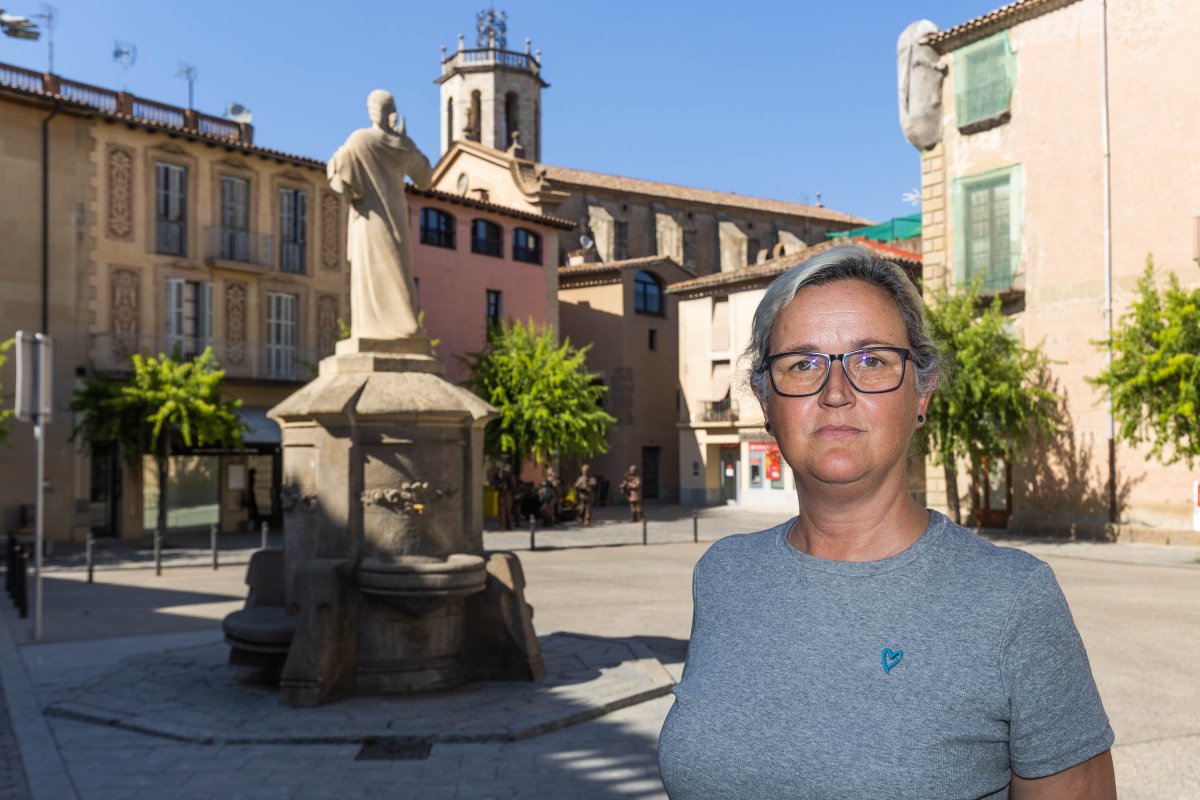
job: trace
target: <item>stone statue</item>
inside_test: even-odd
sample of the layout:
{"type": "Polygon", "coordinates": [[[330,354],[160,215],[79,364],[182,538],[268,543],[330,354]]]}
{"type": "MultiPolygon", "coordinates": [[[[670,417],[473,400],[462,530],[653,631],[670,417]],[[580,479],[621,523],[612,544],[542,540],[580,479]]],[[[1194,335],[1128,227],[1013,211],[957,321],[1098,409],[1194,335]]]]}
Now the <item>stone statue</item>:
{"type": "Polygon", "coordinates": [[[932,46],[920,44],[924,37],[939,30],[930,20],[919,20],[909,25],[900,35],[897,45],[897,70],[901,127],[907,139],[916,147],[925,149],[937,144],[941,137],[942,99],[942,84],[947,69],[932,46]]]}
{"type": "Polygon", "coordinates": [[[351,268],[351,322],[354,340],[394,340],[417,337],[421,333],[416,314],[408,215],[405,194],[405,176],[411,176],[416,187],[428,188],[432,176],[430,163],[404,131],[403,121],[395,127],[396,108],[391,93],[375,89],[366,99],[372,126],[354,131],[328,162],[327,175],[332,189],[346,197],[350,205],[346,245],[351,268]]]}

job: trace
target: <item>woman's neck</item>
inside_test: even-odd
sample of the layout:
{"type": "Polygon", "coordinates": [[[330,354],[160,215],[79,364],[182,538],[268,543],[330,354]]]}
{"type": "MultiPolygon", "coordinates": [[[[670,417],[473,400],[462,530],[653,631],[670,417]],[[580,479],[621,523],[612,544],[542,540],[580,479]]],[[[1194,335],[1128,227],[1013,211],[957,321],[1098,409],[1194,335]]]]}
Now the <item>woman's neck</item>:
{"type": "Polygon", "coordinates": [[[889,491],[873,491],[863,497],[851,487],[825,487],[818,491],[808,491],[798,486],[799,515],[788,534],[788,541],[799,550],[815,557],[841,561],[873,561],[883,559],[902,551],[917,541],[928,525],[929,513],[909,495],[904,485],[889,491]]]}

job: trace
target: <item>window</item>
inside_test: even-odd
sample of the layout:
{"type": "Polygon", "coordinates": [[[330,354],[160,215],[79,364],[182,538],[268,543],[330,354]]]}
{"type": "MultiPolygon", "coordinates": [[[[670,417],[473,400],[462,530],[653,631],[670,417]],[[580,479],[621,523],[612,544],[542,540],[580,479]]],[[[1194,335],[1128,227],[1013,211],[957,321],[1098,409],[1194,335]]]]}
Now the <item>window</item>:
{"type": "Polygon", "coordinates": [[[267,376],[273,379],[296,380],[296,364],[298,337],[298,299],[296,295],[284,293],[270,292],[267,296],[267,376]]]}
{"type": "Polygon", "coordinates": [[[519,106],[518,97],[515,92],[508,92],[505,97],[505,133],[502,148],[505,149],[513,145],[513,134],[517,133],[520,129],[519,120],[519,106]]]}
{"type": "Polygon", "coordinates": [[[661,283],[657,277],[651,273],[644,271],[639,271],[635,277],[634,285],[635,293],[635,312],[644,314],[663,315],[663,291],[661,283]]]}
{"type": "Polygon", "coordinates": [[[528,263],[541,265],[542,260],[541,237],[536,233],[523,228],[514,229],[512,256],[513,260],[528,263]]]}
{"type": "Polygon", "coordinates": [[[978,175],[957,179],[952,186],[952,206],[954,218],[954,246],[956,281],[963,285],[979,279],[985,292],[1000,292],[1013,289],[1020,261],[1020,245],[1021,167],[1014,166],[978,175]]]}
{"type": "Polygon", "coordinates": [[[628,221],[616,220],[614,226],[613,260],[624,260],[629,258],[628,237],[628,221]]]}
{"type": "Polygon", "coordinates": [[[656,329],[649,329],[648,334],[648,349],[652,351],[657,349],[657,333],[656,329]]]}
{"type": "Polygon", "coordinates": [[[282,188],[280,192],[280,269],[284,272],[303,274],[306,270],[306,239],[307,193],[300,189],[282,188]]]}
{"type": "Polygon", "coordinates": [[[956,50],[954,61],[956,92],[955,103],[957,126],[967,132],[983,129],[1007,121],[1016,74],[1016,58],[1011,48],[1007,32],[1002,32],[956,50]]]}
{"type": "Polygon", "coordinates": [[[503,300],[501,291],[488,289],[486,292],[486,318],[489,326],[497,326],[501,324],[503,312],[503,300]]]}
{"type": "Polygon", "coordinates": [[[455,249],[455,218],[450,214],[435,208],[422,208],[420,215],[420,243],[451,249],[455,249]]]}
{"type": "Polygon", "coordinates": [[[757,263],[758,255],[759,251],[762,249],[760,239],[756,238],[749,238],[747,241],[747,256],[746,263],[752,265],[757,263]]]}
{"type": "Polygon", "coordinates": [[[218,229],[218,258],[231,261],[251,262],[249,226],[249,182],[245,179],[232,176],[220,176],[220,225],[218,229]]]}
{"type": "Polygon", "coordinates": [[[502,230],[500,226],[486,220],[478,219],[472,222],[472,242],[471,246],[472,252],[498,257],[503,257],[503,239],[502,230]]]}
{"type": "Polygon", "coordinates": [[[155,162],[156,180],[156,253],[170,255],[187,256],[187,227],[186,223],[187,205],[187,170],[183,167],[169,163],[155,162]]]}
{"type": "Polygon", "coordinates": [[[212,344],[213,322],[213,285],[208,282],[193,282],[178,278],[167,278],[166,283],[165,312],[165,349],[167,353],[185,360],[195,357],[212,344]]]}
{"type": "Polygon", "coordinates": [[[455,141],[454,118],[453,105],[454,107],[453,98],[447,100],[446,115],[446,129],[447,135],[446,150],[455,141]]]}

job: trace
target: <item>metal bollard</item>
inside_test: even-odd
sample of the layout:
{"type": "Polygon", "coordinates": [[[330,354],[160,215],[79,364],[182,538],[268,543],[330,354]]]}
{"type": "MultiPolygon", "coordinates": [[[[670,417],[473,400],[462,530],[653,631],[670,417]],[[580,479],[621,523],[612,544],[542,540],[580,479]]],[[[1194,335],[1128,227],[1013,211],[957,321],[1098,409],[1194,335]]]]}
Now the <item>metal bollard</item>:
{"type": "Polygon", "coordinates": [[[86,540],[85,551],[87,575],[87,582],[90,584],[94,583],[94,552],[95,538],[94,533],[89,532],[86,540]]]}
{"type": "Polygon", "coordinates": [[[532,515],[530,517],[530,551],[536,550],[536,517],[532,515]]]}
{"type": "Polygon", "coordinates": [[[698,509],[693,509],[692,515],[693,517],[693,537],[694,543],[698,543],[698,509]]]}
{"type": "Polygon", "coordinates": [[[268,549],[268,533],[269,529],[266,521],[261,522],[261,549],[268,549]]]}
{"type": "Polygon", "coordinates": [[[16,553],[15,564],[16,568],[14,589],[15,593],[14,601],[19,613],[20,618],[28,618],[28,576],[27,553],[23,545],[18,545],[16,553]]]}
{"type": "Polygon", "coordinates": [[[647,529],[647,521],[643,514],[642,519],[642,543],[644,546],[648,544],[647,529]]]}
{"type": "Polygon", "coordinates": [[[154,552],[155,572],[156,576],[161,576],[162,572],[162,532],[160,528],[156,528],[154,534],[154,552]]]}
{"type": "Polygon", "coordinates": [[[212,555],[212,562],[213,570],[217,571],[219,568],[218,531],[218,525],[214,522],[210,527],[210,535],[212,555]]]}

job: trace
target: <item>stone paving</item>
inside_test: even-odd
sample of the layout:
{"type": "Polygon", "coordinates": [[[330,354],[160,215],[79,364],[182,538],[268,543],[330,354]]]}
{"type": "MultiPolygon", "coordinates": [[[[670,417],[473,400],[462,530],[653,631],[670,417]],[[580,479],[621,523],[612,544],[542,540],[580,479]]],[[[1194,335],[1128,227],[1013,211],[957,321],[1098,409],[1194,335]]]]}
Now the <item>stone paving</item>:
{"type": "Polygon", "coordinates": [[[0,689],[0,800],[28,800],[30,795],[22,764],[17,740],[14,736],[6,702],[0,689]]]}

